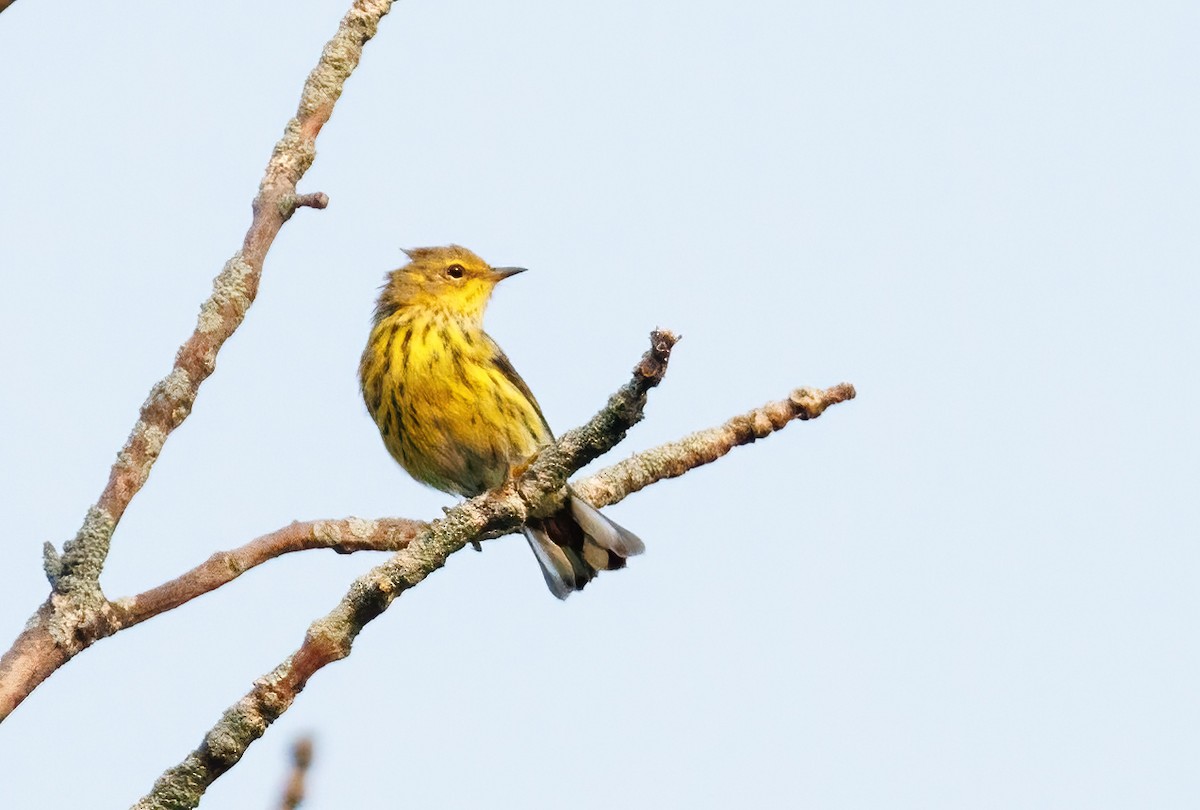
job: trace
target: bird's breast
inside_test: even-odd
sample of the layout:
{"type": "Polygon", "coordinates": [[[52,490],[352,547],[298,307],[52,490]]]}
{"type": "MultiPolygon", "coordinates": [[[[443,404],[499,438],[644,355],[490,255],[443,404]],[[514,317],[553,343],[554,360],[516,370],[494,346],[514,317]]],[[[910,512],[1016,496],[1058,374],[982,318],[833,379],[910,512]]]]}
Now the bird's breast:
{"type": "Polygon", "coordinates": [[[376,325],[364,354],[362,372],[364,398],[391,454],[413,477],[442,490],[472,495],[502,484],[513,465],[524,460],[549,439],[536,406],[496,367],[492,341],[480,328],[439,313],[420,314],[400,313],[376,325]]]}

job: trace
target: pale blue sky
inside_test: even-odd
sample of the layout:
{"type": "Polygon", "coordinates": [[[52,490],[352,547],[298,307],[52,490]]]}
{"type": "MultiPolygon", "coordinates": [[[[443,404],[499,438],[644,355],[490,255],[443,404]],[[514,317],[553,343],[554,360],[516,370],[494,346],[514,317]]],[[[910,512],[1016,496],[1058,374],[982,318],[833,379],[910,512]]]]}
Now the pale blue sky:
{"type": "MultiPolygon", "coordinates": [[[[676,807],[942,808],[1195,807],[1200,800],[1200,698],[1197,396],[1200,11],[1194,3],[562,3],[399,2],[339,102],[302,189],[330,194],[329,210],[299,212],[270,252],[259,299],[120,527],[103,583],[111,597],[140,591],[293,518],[438,515],[451,498],[412,483],[385,453],[358,395],[355,374],[377,286],[405,247],[459,241],[494,262],[532,268],[499,290],[487,321],[560,431],[584,421],[626,377],[656,325],[685,335],[645,421],[609,460],[712,424],[801,386],[855,382],[860,399],[609,510],[648,542],[646,555],[561,605],[549,596],[524,541],[513,536],[460,555],[363,632],[351,658],[319,673],[288,714],[207,795],[205,808],[271,806],[297,734],[317,735],[309,807],[665,808],[676,807]]],[[[52,4],[19,0],[0,21],[0,230],[4,535],[0,585],[0,644],[6,645],[45,594],[40,544],[72,536],[153,382],[165,373],[219,267],[240,242],[263,165],[346,2],[52,4]]],[[[291,650],[375,557],[308,552],[264,566],[214,594],[96,646],[56,673],[0,729],[0,795],[6,808],[127,807],[191,749],[224,709],[291,650]]]]}

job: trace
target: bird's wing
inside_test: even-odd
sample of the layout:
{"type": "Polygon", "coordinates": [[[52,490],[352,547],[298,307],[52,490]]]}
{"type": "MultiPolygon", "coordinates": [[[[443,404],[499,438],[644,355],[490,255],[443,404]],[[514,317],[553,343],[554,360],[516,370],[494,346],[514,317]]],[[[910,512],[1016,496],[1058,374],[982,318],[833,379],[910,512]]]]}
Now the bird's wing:
{"type": "Polygon", "coordinates": [[[518,373],[503,351],[495,341],[488,336],[487,340],[492,350],[491,364],[522,393],[533,407],[550,437],[553,438],[553,433],[534,395],[528,386],[518,373]]]}

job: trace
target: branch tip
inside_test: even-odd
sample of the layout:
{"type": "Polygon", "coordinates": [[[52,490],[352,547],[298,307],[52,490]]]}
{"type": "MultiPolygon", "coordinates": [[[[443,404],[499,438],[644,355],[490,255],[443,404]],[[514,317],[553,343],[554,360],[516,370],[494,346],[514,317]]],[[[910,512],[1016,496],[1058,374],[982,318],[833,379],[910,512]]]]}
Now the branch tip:
{"type": "Polygon", "coordinates": [[[299,195],[295,199],[295,205],[297,208],[302,207],[309,207],[317,209],[325,209],[328,205],[330,201],[328,195],[323,192],[317,192],[299,195]]]}
{"type": "Polygon", "coordinates": [[[313,743],[311,738],[306,736],[296,741],[292,750],[292,759],[293,767],[280,804],[281,810],[294,810],[304,801],[306,791],[305,780],[306,774],[311,764],[313,753],[313,743]]]}
{"type": "Polygon", "coordinates": [[[681,338],[669,330],[654,329],[650,334],[651,348],[645,353],[635,372],[650,382],[651,386],[657,385],[664,377],[673,347],[681,338]]]}
{"type": "Polygon", "coordinates": [[[789,402],[797,411],[796,419],[807,420],[819,417],[829,406],[848,401],[856,397],[856,391],[853,385],[846,383],[841,383],[827,389],[803,388],[794,390],[789,398],[789,402]]]}
{"type": "Polygon", "coordinates": [[[313,752],[313,744],[312,739],[308,737],[304,737],[297,741],[293,748],[293,761],[296,766],[300,768],[307,768],[311,764],[313,752]]]}

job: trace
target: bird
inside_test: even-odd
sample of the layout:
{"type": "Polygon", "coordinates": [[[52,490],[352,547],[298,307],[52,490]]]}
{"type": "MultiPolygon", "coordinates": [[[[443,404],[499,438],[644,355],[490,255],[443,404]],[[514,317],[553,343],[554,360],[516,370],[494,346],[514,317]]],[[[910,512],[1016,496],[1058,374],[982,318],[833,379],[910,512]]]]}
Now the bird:
{"type": "MultiPolygon", "coordinates": [[[[387,275],[376,304],[371,331],[360,362],[359,374],[363,399],[389,453],[412,478],[437,489],[469,498],[500,486],[524,468],[541,447],[553,442],[554,436],[533,393],[496,342],[482,329],[485,310],[496,284],[526,270],[520,267],[493,267],[465,247],[452,245],[404,250],[409,262],[387,275]]],[[[550,517],[530,519],[522,528],[551,593],[561,600],[581,589],[601,571],[623,568],[627,558],[644,552],[644,544],[636,535],[613,522],[569,488],[564,507],[550,517]]]]}

